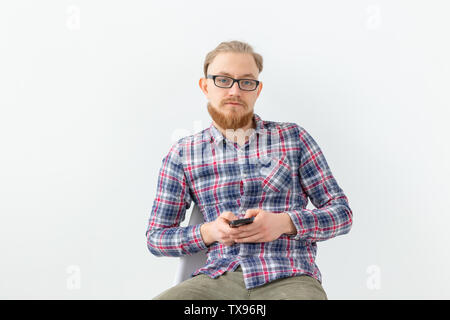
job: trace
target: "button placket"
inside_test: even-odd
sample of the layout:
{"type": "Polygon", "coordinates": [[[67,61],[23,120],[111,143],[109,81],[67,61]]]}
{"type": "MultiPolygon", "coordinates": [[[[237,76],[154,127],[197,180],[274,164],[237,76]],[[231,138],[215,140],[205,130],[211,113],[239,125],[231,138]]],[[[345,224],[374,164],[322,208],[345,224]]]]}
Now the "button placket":
{"type": "Polygon", "coordinates": [[[241,180],[244,180],[247,176],[245,170],[245,154],[243,150],[241,149],[239,149],[238,152],[238,158],[239,168],[240,170],[241,180]]]}
{"type": "Polygon", "coordinates": [[[238,217],[241,218],[244,216],[245,216],[246,210],[244,208],[240,208],[238,212],[238,217]]]}

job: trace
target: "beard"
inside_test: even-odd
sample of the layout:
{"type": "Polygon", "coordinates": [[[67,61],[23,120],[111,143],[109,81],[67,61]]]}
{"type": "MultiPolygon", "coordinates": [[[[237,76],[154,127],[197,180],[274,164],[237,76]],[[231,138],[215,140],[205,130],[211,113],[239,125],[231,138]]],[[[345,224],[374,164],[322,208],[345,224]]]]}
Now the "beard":
{"type": "Polygon", "coordinates": [[[209,113],[214,122],[219,126],[225,130],[229,129],[236,130],[245,127],[253,118],[253,110],[248,110],[248,106],[242,101],[226,101],[220,105],[219,108],[214,107],[209,101],[207,107],[209,113]],[[241,103],[242,106],[235,108],[234,107],[230,108],[224,105],[228,102],[236,102],[241,103]]]}

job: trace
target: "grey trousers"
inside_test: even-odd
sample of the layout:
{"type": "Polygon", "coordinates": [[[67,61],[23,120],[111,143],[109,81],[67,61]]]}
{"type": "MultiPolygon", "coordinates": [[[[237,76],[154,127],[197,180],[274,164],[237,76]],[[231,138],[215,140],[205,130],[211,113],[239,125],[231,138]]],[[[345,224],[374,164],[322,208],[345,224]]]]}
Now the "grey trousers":
{"type": "Polygon", "coordinates": [[[155,300],[327,300],[327,296],[320,282],[312,277],[304,275],[278,279],[264,285],[250,289],[246,289],[244,282],[243,273],[240,266],[233,272],[226,272],[217,278],[213,279],[204,274],[200,274],[181,283],[165,291],[152,299],[155,300]]]}

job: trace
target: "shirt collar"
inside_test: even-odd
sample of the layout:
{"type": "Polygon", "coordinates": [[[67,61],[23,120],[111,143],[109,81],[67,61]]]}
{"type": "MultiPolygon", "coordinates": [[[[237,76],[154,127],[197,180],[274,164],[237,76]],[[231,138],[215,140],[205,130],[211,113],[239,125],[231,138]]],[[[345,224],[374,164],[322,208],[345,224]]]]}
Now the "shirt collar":
{"type": "MultiPolygon", "coordinates": [[[[211,124],[209,128],[210,135],[211,137],[211,141],[214,141],[216,145],[219,145],[224,139],[225,137],[214,125],[212,121],[211,124]]],[[[266,129],[264,127],[264,121],[255,113],[254,112],[253,117],[253,118],[256,124],[255,132],[252,134],[264,134],[266,133],[266,129]]],[[[250,139],[252,139],[251,136],[250,139]]]]}

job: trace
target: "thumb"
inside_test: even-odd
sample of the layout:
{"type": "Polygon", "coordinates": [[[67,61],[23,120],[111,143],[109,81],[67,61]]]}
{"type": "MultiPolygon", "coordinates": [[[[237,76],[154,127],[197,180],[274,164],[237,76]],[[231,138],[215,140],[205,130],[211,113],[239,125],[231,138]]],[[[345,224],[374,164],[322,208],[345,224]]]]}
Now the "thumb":
{"type": "Polygon", "coordinates": [[[235,215],[232,212],[228,211],[227,212],[223,212],[220,216],[222,218],[228,221],[236,220],[237,219],[235,215]]]}
{"type": "Polygon", "coordinates": [[[262,209],[256,208],[252,209],[249,209],[247,210],[244,218],[248,218],[256,216],[262,211],[262,209]]]}

